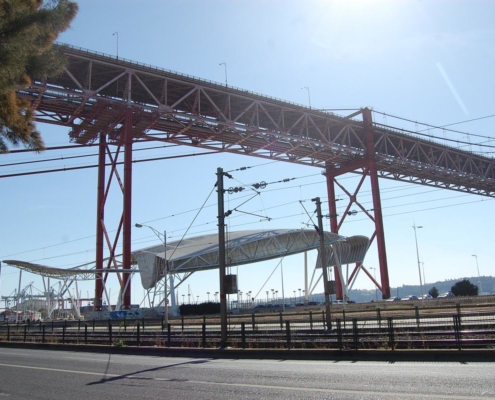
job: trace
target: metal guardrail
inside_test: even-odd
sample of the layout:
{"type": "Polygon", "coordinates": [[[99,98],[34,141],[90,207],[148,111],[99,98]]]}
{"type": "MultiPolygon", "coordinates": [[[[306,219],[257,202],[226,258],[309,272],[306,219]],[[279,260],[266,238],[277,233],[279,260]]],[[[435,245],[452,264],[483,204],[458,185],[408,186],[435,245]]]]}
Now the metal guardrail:
{"type": "MultiPolygon", "coordinates": [[[[353,317],[345,313],[343,318],[339,317],[332,319],[332,329],[325,330],[325,315],[321,312],[309,313],[236,316],[229,318],[228,345],[237,348],[286,348],[355,349],[450,349],[487,348],[495,346],[495,314],[494,309],[482,311],[463,311],[458,306],[454,313],[423,313],[416,311],[407,315],[384,316],[379,312],[372,316],[353,317]]],[[[218,318],[178,318],[165,325],[163,319],[145,320],[125,320],[59,321],[7,324],[0,325],[0,342],[23,342],[56,344],[135,346],[190,347],[214,348],[220,346],[220,322],[218,318]]]]}

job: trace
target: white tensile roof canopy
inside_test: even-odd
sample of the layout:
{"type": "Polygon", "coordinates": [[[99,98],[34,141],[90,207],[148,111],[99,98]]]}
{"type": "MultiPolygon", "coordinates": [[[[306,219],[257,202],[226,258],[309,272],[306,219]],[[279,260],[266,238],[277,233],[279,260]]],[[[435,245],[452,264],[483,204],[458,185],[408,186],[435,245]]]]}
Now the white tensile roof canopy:
{"type": "MultiPolygon", "coordinates": [[[[164,250],[164,245],[157,245],[134,251],[133,256],[138,265],[138,270],[133,270],[140,273],[143,288],[148,289],[154,287],[159,280],[163,278],[165,261],[167,261],[169,274],[194,272],[204,270],[219,268],[218,239],[218,234],[212,234],[166,243],[166,254],[164,250]]],[[[251,230],[231,232],[226,236],[226,266],[240,265],[258,262],[300,253],[321,247],[319,233],[312,229],[291,230],[287,229],[274,229],[272,230],[251,230]]],[[[348,264],[363,262],[369,245],[369,239],[364,236],[345,237],[334,233],[324,232],[325,238],[327,266],[348,264]]],[[[94,274],[98,272],[125,272],[121,268],[100,270],[79,268],[65,269],[46,266],[38,264],[15,260],[3,260],[7,264],[39,275],[63,279],[94,279],[94,274]]],[[[321,266],[319,256],[316,265],[321,266]]]]}
{"type": "MultiPolygon", "coordinates": [[[[166,253],[163,245],[157,245],[132,252],[140,270],[142,286],[146,289],[154,287],[159,280],[163,278],[165,261],[168,263],[168,274],[193,272],[217,268],[219,267],[218,240],[218,234],[212,234],[166,243],[166,253]]],[[[313,229],[301,229],[295,230],[281,229],[271,230],[251,230],[231,232],[226,236],[225,255],[227,266],[248,264],[282,257],[320,248],[320,237],[317,231],[313,229]]],[[[324,232],[326,250],[327,266],[356,263],[364,260],[369,244],[369,239],[364,236],[345,237],[334,233],[324,232]]],[[[318,257],[318,267],[320,262],[318,257]]]]}

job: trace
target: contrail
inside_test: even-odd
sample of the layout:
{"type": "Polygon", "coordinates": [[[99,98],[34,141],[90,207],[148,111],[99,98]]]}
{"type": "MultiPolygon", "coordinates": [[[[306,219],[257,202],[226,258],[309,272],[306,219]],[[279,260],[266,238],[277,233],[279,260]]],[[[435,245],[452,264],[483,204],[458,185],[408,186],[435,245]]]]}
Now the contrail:
{"type": "Polygon", "coordinates": [[[445,82],[449,88],[452,94],[456,100],[458,104],[466,115],[470,115],[467,109],[452,83],[443,67],[440,62],[437,62],[436,65],[445,82]]]}

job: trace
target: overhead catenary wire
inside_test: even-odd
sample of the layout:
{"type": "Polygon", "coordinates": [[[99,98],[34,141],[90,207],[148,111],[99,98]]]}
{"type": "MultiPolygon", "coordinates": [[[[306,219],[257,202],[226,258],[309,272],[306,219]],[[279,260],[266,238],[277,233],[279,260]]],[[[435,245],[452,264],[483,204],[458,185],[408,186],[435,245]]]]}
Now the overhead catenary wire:
{"type": "MultiPolygon", "coordinates": [[[[381,190],[382,194],[388,191],[397,191],[412,190],[419,187],[416,185],[410,185],[406,186],[393,188],[385,188],[381,190]]],[[[266,189],[264,193],[294,188],[298,188],[302,185],[290,185],[288,188],[287,186],[281,187],[274,187],[271,189],[266,189]]],[[[154,221],[160,220],[166,218],[170,218],[195,211],[193,210],[189,210],[153,220],[154,221]]],[[[28,253],[40,250],[49,247],[54,247],[63,245],[68,242],[49,246],[38,249],[36,249],[14,254],[15,255],[28,253]]],[[[294,178],[295,179],[305,179],[317,176],[322,177],[322,174],[312,174],[294,178]]],[[[288,216],[269,218],[275,221],[299,215],[302,214],[292,214],[288,216]]],[[[267,208],[263,206],[262,210],[267,210],[282,207],[290,202],[267,208]]],[[[442,191],[441,187],[430,190],[421,192],[415,194],[419,194],[436,191],[442,191]]],[[[234,226],[244,226],[258,223],[260,221],[255,221],[244,224],[234,226]]],[[[73,242],[79,240],[84,240],[88,238],[94,237],[94,235],[83,238],[70,241],[73,242]]],[[[315,185],[323,183],[324,179],[322,181],[303,185],[315,185]]],[[[207,206],[204,203],[201,208],[196,210],[200,210],[208,207],[212,207],[215,205],[207,206]]],[[[211,221],[202,225],[216,224],[216,221],[211,221]]],[[[350,179],[355,178],[352,176],[342,178],[339,180],[346,179],[350,179]]],[[[363,194],[371,193],[371,191],[360,192],[363,194]]],[[[175,233],[183,229],[174,229],[175,233]]],[[[381,200],[384,202],[388,200],[386,198],[381,200]]],[[[279,180],[278,182],[284,182],[284,180],[279,180]]],[[[260,196],[261,200],[264,196],[260,196]]],[[[401,198],[405,196],[397,196],[401,198]]],[[[386,207],[382,207],[382,209],[386,209],[386,207]]],[[[356,219],[351,220],[356,222],[356,219]]],[[[291,203],[297,203],[295,201],[291,203]]],[[[365,204],[367,203],[363,202],[361,203],[365,204]]],[[[441,199],[437,201],[443,200],[441,199]]]]}

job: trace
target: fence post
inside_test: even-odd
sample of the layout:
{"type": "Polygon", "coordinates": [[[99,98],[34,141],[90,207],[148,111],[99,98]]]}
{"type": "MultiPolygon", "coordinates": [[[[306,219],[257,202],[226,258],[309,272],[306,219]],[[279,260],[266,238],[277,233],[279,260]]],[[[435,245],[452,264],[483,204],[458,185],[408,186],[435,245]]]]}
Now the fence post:
{"type": "Polygon", "coordinates": [[[202,347],[205,348],[206,346],[206,324],[204,321],[202,324],[202,347]]]}
{"type": "Polygon", "coordinates": [[[354,346],[356,350],[359,348],[359,338],[358,329],[357,318],[353,318],[353,332],[354,346]]]}
{"type": "Polygon", "coordinates": [[[66,329],[66,325],[64,325],[63,328],[62,333],[63,331],[62,342],[64,345],[65,343],[65,337],[66,329]]]}
{"type": "Polygon", "coordinates": [[[142,321],[142,329],[144,335],[145,327],[145,321],[143,316],[142,321]]]}
{"type": "Polygon", "coordinates": [[[24,328],[24,342],[26,342],[27,334],[27,325],[25,325],[24,328]]]}
{"type": "Polygon", "coordinates": [[[109,322],[108,328],[109,336],[109,343],[111,346],[112,342],[112,326],[110,322],[110,319],[109,322]]]}
{"type": "Polygon", "coordinates": [[[337,324],[337,336],[339,349],[342,350],[343,346],[342,333],[341,319],[339,318],[336,320],[337,324]]]}
{"type": "Polygon", "coordinates": [[[42,324],[41,320],[39,321],[40,333],[42,330],[42,324]]]}
{"type": "Polygon", "coordinates": [[[78,320],[78,334],[80,331],[81,325],[81,321],[79,318],[78,320]]]}
{"type": "Polygon", "coordinates": [[[280,330],[283,330],[283,316],[281,311],[279,314],[280,328],[280,330]]]}
{"type": "Polygon", "coordinates": [[[161,330],[163,333],[164,327],[164,316],[162,316],[161,321],[161,330]]]}
{"type": "Polygon", "coordinates": [[[245,349],[246,345],[245,326],[245,322],[241,322],[241,336],[242,348],[245,349]]]}
{"type": "Polygon", "coordinates": [[[377,308],[377,318],[379,327],[381,330],[381,309],[379,308],[377,308]]]}
{"type": "Polygon", "coordinates": [[[138,321],[137,326],[137,346],[140,346],[140,324],[138,321]]]}
{"type": "Polygon", "coordinates": [[[183,333],[184,331],[184,316],[181,316],[181,329],[183,333]]]}
{"type": "Polygon", "coordinates": [[[52,318],[51,325],[51,329],[53,335],[54,329],[54,322],[52,318]]]}
{"type": "Polygon", "coordinates": [[[255,315],[256,314],[252,313],[252,332],[256,331],[255,330],[255,325],[256,327],[255,320],[255,315]]]}
{"type": "Polygon", "coordinates": [[[87,345],[88,333],[88,326],[89,325],[85,324],[85,345],[87,345]]]}
{"type": "Polygon", "coordinates": [[[326,328],[326,324],[325,311],[322,311],[322,319],[323,329],[326,330],[327,326],[326,328]]]}
{"type": "Polygon", "coordinates": [[[460,303],[457,303],[456,306],[457,314],[459,317],[459,322],[461,322],[461,307],[460,303]]]}
{"type": "Polygon", "coordinates": [[[310,330],[313,330],[313,320],[312,311],[309,311],[310,326],[310,330]]]}
{"type": "Polygon", "coordinates": [[[389,348],[390,346],[393,351],[395,348],[395,341],[393,324],[393,320],[392,316],[387,318],[388,326],[389,344],[389,348]]]}
{"type": "Polygon", "coordinates": [[[167,325],[167,335],[168,347],[172,346],[171,345],[171,325],[169,322],[167,325]]]}
{"type": "Polygon", "coordinates": [[[459,352],[462,348],[461,337],[461,323],[460,316],[458,315],[453,315],[453,321],[454,325],[455,337],[456,342],[459,352]]]}
{"type": "Polygon", "coordinates": [[[93,321],[92,328],[94,334],[95,328],[95,319],[93,319],[93,321]]]}
{"type": "Polygon", "coordinates": [[[286,321],[286,333],[287,345],[287,349],[291,350],[291,336],[290,325],[290,321],[286,321]]]}
{"type": "Polygon", "coordinates": [[[10,327],[8,324],[7,329],[7,340],[9,343],[10,339],[10,327]]]}
{"type": "Polygon", "coordinates": [[[419,308],[418,306],[415,306],[415,311],[416,323],[419,330],[420,325],[420,321],[419,308]]]}
{"type": "Polygon", "coordinates": [[[45,343],[45,327],[43,324],[42,329],[42,343],[45,343]]]}

